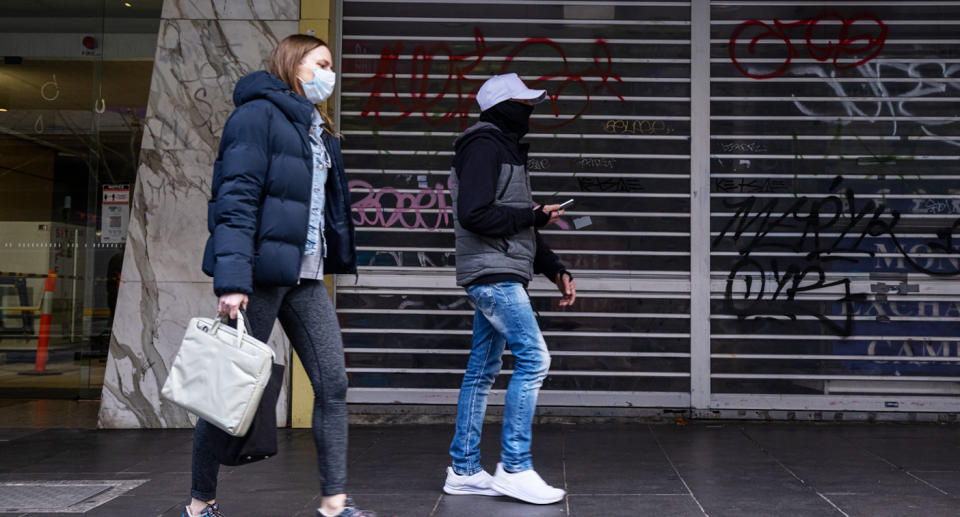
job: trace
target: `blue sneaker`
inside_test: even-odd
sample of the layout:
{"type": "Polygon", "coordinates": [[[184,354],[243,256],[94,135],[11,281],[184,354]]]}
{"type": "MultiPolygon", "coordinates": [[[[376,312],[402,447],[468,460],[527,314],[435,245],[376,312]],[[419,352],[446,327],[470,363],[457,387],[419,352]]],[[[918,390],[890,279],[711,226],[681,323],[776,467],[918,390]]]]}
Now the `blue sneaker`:
{"type": "Polygon", "coordinates": [[[189,506],[185,508],[185,510],[181,517],[226,517],[219,511],[219,507],[217,503],[215,503],[206,506],[200,513],[201,514],[193,515],[189,510],[189,506]]]}

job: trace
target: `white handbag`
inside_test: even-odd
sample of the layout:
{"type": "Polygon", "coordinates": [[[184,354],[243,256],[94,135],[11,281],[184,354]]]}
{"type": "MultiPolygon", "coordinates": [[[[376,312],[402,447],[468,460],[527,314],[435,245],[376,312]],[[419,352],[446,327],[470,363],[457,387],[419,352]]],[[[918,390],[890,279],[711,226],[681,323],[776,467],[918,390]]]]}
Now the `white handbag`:
{"type": "Polygon", "coordinates": [[[238,313],[236,330],[222,323],[221,318],[192,318],[162,389],[161,393],[164,398],[193,413],[233,436],[243,436],[247,433],[258,407],[265,387],[270,379],[274,353],[271,348],[247,333],[243,315],[238,313]]]}

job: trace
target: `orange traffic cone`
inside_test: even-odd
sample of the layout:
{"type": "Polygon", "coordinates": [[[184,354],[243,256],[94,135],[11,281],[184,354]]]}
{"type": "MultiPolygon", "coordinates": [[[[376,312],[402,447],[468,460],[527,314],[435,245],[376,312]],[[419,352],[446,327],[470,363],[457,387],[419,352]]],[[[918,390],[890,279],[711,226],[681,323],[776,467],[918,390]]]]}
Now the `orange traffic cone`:
{"type": "Polygon", "coordinates": [[[23,375],[57,375],[62,372],[50,371],[46,370],[52,318],[53,301],[56,281],[56,274],[55,270],[48,270],[48,274],[44,286],[44,290],[41,305],[41,316],[35,364],[35,369],[31,371],[19,372],[23,375]]]}

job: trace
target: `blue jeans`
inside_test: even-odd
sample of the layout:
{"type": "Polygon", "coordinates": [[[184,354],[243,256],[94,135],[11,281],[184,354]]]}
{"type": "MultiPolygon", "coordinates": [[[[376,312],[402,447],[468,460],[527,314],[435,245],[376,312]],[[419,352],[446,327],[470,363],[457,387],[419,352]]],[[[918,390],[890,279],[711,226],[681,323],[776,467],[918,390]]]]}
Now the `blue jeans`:
{"type": "Polygon", "coordinates": [[[480,462],[480,447],[481,433],[489,391],[502,365],[502,354],[507,343],[515,359],[514,372],[509,383],[506,396],[501,439],[501,461],[508,471],[517,472],[533,469],[531,453],[532,425],[538,393],[549,369],[550,357],[524,286],[514,281],[494,284],[469,286],[466,291],[475,308],[472,349],[460,390],[455,434],[450,449],[454,470],[460,475],[472,475],[482,470],[480,462]]]}

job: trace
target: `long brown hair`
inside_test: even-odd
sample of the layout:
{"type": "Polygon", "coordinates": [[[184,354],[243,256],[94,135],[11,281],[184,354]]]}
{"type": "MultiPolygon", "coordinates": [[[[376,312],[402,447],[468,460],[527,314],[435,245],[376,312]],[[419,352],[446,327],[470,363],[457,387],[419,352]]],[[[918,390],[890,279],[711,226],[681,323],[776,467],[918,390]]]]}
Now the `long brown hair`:
{"type": "MultiPolygon", "coordinates": [[[[273,51],[267,71],[283,80],[294,92],[304,96],[304,92],[297,76],[297,70],[306,55],[313,50],[322,46],[329,47],[324,41],[311,35],[293,34],[283,39],[273,51]]],[[[325,130],[335,136],[340,136],[337,132],[332,119],[322,105],[315,105],[325,123],[325,130]]]]}

